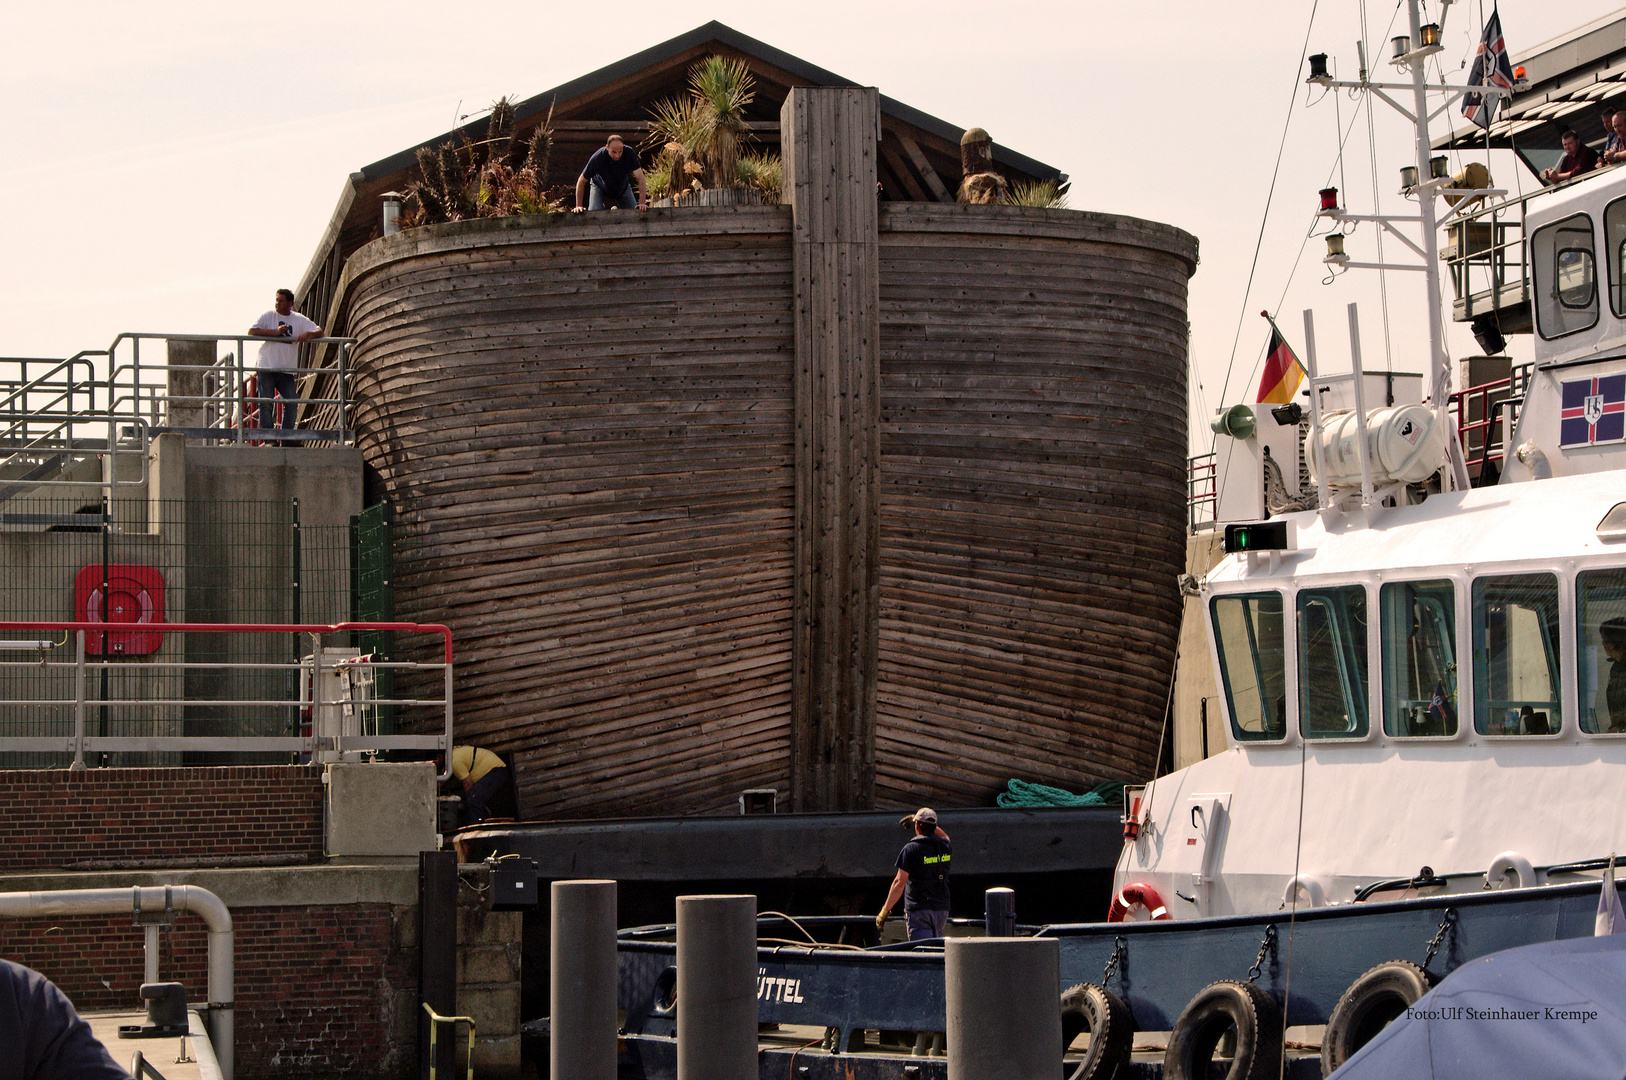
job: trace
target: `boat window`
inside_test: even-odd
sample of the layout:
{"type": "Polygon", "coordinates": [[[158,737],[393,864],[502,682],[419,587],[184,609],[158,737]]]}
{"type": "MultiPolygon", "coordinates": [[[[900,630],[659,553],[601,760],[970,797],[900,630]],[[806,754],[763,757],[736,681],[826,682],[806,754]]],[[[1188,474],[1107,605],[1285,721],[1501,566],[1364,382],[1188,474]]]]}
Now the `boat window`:
{"type": "Polygon", "coordinates": [[[1580,724],[1583,731],[1591,733],[1626,732],[1626,569],[1606,569],[1583,572],[1577,577],[1577,643],[1578,647],[1580,724]]]}
{"type": "Polygon", "coordinates": [[[1558,582],[1553,574],[1536,573],[1475,579],[1473,586],[1474,709],[1476,731],[1483,735],[1555,735],[1560,729],[1558,626],[1558,582]]]}
{"type": "Polygon", "coordinates": [[[1282,596],[1278,592],[1216,597],[1211,604],[1211,617],[1234,738],[1240,741],[1281,740],[1286,734],[1285,640],[1282,596]]]}
{"type": "Polygon", "coordinates": [[[1538,329],[1543,337],[1550,339],[1587,329],[1595,325],[1598,317],[1598,303],[1591,218],[1583,212],[1537,230],[1531,238],[1531,265],[1536,278],[1535,301],[1538,329]]]}
{"type": "Polygon", "coordinates": [[[1367,629],[1365,587],[1355,585],[1335,588],[1301,590],[1297,596],[1300,715],[1301,731],[1306,738],[1363,737],[1368,731],[1367,692],[1367,629]]]}
{"type": "Polygon", "coordinates": [[[1604,212],[1604,239],[1605,260],[1608,270],[1608,285],[1611,312],[1618,317],[1626,317],[1626,196],[1610,202],[1604,212]]]}
{"type": "Polygon", "coordinates": [[[1451,736],[1457,733],[1455,641],[1455,602],[1453,582],[1442,580],[1386,583],[1381,587],[1380,598],[1385,733],[1392,736],[1451,736]]]}

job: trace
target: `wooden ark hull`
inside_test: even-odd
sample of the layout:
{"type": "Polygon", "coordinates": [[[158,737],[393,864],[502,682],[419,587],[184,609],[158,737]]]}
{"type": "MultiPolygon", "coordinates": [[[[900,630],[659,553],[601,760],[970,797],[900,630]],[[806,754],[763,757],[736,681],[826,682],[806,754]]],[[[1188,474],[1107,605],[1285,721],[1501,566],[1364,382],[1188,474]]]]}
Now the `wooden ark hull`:
{"type": "Polygon", "coordinates": [[[872,431],[822,431],[864,388],[834,380],[799,384],[793,217],[788,207],[729,207],[468,222],[413,230],[369,244],[351,259],[339,290],[343,332],[360,339],[353,352],[356,441],[396,505],[395,600],[397,618],[448,623],[455,632],[457,739],[515,753],[524,817],[669,815],[730,809],[745,788],[789,788],[797,720],[793,673],[798,597],[798,475],[878,447],[869,531],[835,548],[870,571],[875,601],[852,636],[873,635],[874,679],[855,757],[870,773],[862,800],[879,806],[984,805],[1012,776],[1074,788],[1101,777],[1147,774],[1157,750],[1178,631],[1185,520],[1186,292],[1196,241],[1170,226],[1104,215],[1007,207],[882,204],[872,431]],[[824,458],[798,457],[799,440],[827,436],[824,458]]]}

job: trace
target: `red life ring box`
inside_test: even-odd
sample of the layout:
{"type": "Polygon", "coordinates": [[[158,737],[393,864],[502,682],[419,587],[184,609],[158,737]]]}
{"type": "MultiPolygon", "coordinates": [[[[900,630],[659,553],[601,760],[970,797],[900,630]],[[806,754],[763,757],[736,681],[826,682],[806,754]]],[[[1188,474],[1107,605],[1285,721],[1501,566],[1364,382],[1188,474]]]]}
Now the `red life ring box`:
{"type": "MultiPolygon", "coordinates": [[[[107,568],[106,622],[131,626],[164,623],[164,579],[158,568],[137,564],[109,564],[107,568]]],[[[103,565],[98,563],[84,566],[75,577],[75,622],[102,622],[103,565]]],[[[106,652],[110,655],[143,656],[158,652],[164,636],[161,631],[121,629],[106,633],[106,652]]],[[[86,633],[86,655],[102,655],[104,634],[99,632],[86,633]]]]}

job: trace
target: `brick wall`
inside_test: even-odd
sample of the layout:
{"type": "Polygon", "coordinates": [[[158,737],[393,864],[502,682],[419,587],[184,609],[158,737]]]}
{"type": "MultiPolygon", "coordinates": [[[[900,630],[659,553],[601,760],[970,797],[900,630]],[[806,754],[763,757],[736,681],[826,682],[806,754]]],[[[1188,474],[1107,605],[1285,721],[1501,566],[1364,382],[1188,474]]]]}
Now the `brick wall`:
{"type": "MultiPolygon", "coordinates": [[[[416,1073],[417,909],[378,904],[234,909],[237,1078],[241,1080],[288,1080],[313,1076],[403,1080],[416,1073]]],[[[142,979],[144,933],[126,914],[0,920],[0,955],[39,970],[56,982],[80,1010],[140,1010],[137,990],[142,979]]],[[[189,1003],[207,1001],[207,932],[202,920],[186,913],[160,935],[160,978],[185,983],[189,1003]]]]}
{"type": "Polygon", "coordinates": [[[234,861],[255,862],[314,860],[321,857],[323,788],[320,765],[144,768],[0,771],[0,805],[29,808],[29,812],[0,815],[0,873],[139,865],[144,859],[174,867],[180,860],[230,866],[234,861]]]}

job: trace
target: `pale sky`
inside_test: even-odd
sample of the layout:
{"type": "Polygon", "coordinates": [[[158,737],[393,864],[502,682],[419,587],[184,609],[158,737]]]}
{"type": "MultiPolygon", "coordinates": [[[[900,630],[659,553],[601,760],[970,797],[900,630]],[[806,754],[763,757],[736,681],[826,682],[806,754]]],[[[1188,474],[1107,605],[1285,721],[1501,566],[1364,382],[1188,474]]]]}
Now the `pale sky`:
{"type": "MultiPolygon", "coordinates": [[[[1426,352],[1421,274],[1387,274],[1390,333],[1386,356],[1379,275],[1355,271],[1324,287],[1321,240],[1304,245],[1319,189],[1332,179],[1354,212],[1373,211],[1366,116],[1349,96],[1324,97],[1302,85],[1301,52],[1329,52],[1338,75],[1354,76],[1362,9],[1355,2],[1263,0],[1237,5],[1179,0],[1162,6],[945,0],[927,6],[832,0],[813,6],[724,1],[702,6],[632,1],[606,6],[492,0],[468,7],[412,0],[232,5],[186,1],[140,4],[72,1],[10,6],[0,22],[0,133],[8,150],[0,174],[0,357],[56,357],[107,346],[118,332],[242,333],[280,286],[296,287],[350,172],[449,129],[458,113],[480,113],[498,96],[529,97],[714,19],[960,127],[985,126],[999,142],[1071,174],[1071,207],[1173,223],[1199,237],[1202,261],[1191,284],[1193,422],[1203,433],[1215,405],[1252,401],[1267,329],[1257,311],[1271,308],[1297,347],[1304,307],[1315,308],[1323,367],[1348,367],[1347,302],[1360,302],[1365,367],[1420,371],[1426,352]],[[1288,139],[1251,291],[1247,287],[1285,122],[1288,139]],[[1355,123],[1340,167],[1335,130],[1355,123]]],[[[1513,55],[1617,9],[1618,0],[1503,0],[1502,26],[1513,55]]],[[[1406,212],[1395,191],[1411,145],[1385,106],[1374,120],[1381,209],[1406,212]]],[[[1442,62],[1449,73],[1474,51],[1486,9],[1471,1],[1449,9],[1442,62]]],[[[1374,3],[1366,14],[1371,54],[1386,58],[1388,38],[1405,30],[1405,10],[1374,3]]],[[[1498,186],[1534,188],[1527,172],[1491,162],[1498,186]]],[[[1453,355],[1479,354],[1466,326],[1447,326],[1453,355]]],[[[1347,242],[1354,258],[1375,257],[1370,225],[1347,242]]],[[[1390,241],[1390,259],[1409,254],[1390,241]]]]}

